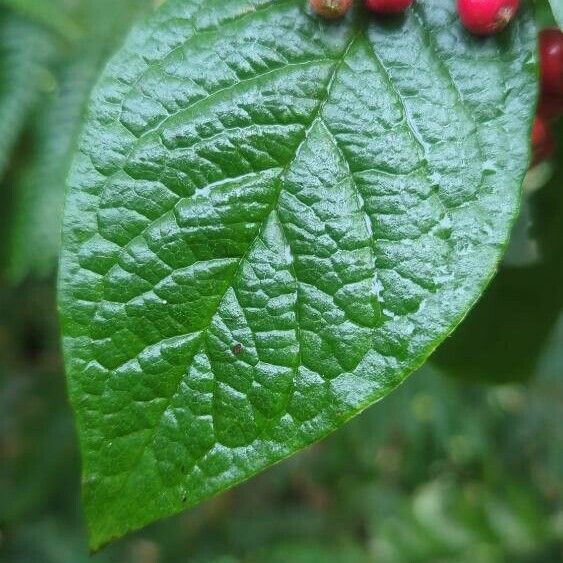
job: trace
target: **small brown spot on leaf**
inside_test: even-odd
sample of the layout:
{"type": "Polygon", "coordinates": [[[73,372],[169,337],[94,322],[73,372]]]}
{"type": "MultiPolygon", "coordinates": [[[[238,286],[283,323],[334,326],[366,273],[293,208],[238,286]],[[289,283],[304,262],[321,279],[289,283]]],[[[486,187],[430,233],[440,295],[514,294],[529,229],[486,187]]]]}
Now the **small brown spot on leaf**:
{"type": "Polygon", "coordinates": [[[236,356],[240,355],[242,353],[243,349],[243,348],[242,344],[238,343],[237,343],[232,346],[232,353],[236,356]]]}

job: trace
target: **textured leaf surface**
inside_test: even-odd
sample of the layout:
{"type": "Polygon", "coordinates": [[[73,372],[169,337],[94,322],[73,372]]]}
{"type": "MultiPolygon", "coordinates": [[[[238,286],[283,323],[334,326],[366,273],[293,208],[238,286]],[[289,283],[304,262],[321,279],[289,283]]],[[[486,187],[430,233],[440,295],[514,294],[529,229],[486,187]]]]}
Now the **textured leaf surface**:
{"type": "Polygon", "coordinates": [[[376,21],[359,12],[337,25],[327,24],[310,15],[301,0],[170,1],[133,35],[105,73],[93,97],[90,114],[70,176],[61,267],[60,300],[70,392],[77,415],[84,462],[84,494],[93,547],[220,492],[320,438],[393,389],[420,364],[464,316],[494,272],[518,207],[519,189],[528,158],[528,137],[535,96],[534,26],[525,10],[506,34],[483,42],[470,37],[458,25],[454,2],[423,0],[405,19],[376,21]]]}

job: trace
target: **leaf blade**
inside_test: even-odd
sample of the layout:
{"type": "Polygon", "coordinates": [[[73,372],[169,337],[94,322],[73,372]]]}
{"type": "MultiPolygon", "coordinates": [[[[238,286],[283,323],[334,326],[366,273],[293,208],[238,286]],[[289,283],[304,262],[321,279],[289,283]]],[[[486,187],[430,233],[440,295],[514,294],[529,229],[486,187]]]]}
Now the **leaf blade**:
{"type": "Polygon", "coordinates": [[[220,492],[323,436],[389,392],[416,368],[465,315],[494,271],[518,206],[518,190],[528,157],[527,136],[534,96],[533,27],[526,13],[501,41],[476,42],[455,26],[453,9],[429,0],[402,22],[365,22],[363,15],[329,27],[304,12],[301,1],[221,2],[170,2],[134,35],[106,73],[96,93],[81,147],[71,174],[61,272],[60,298],[70,390],[81,432],[85,479],[84,493],[94,546],[220,492]],[[498,57],[483,69],[494,91],[475,90],[475,58],[498,57]],[[486,158],[492,140],[511,149],[512,161],[498,147],[486,158]]]}

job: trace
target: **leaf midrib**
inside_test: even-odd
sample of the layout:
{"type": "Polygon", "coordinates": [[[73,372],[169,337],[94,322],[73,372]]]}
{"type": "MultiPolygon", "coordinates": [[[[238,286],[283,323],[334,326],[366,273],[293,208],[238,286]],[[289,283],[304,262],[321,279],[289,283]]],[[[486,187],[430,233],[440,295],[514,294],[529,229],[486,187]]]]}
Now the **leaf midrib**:
{"type": "MultiPolygon", "coordinates": [[[[283,179],[294,162],[312,130],[322,116],[322,110],[330,98],[332,86],[340,69],[357,40],[362,38],[368,46],[369,50],[390,88],[397,96],[401,104],[407,127],[426,156],[426,147],[419,135],[417,129],[411,121],[402,97],[396,88],[384,65],[366,36],[362,26],[350,39],[339,57],[334,58],[334,65],[324,87],[325,95],[319,102],[303,135],[301,140],[295,150],[293,159],[288,162],[279,174],[278,188],[260,226],[244,254],[240,257],[236,268],[225,285],[225,290],[217,300],[217,305],[210,314],[207,326],[201,330],[193,344],[194,354],[186,367],[188,369],[195,356],[201,349],[201,342],[205,343],[208,330],[227,293],[232,287],[254,246],[261,236],[265,227],[273,212],[277,209],[280,197],[283,191],[283,179]]],[[[288,67],[301,66],[324,62],[324,58],[285,65],[235,83],[212,93],[166,118],[145,134],[147,135],[160,129],[166,123],[191,111],[200,104],[207,102],[214,97],[238,87],[245,83],[251,83],[264,77],[284,70],[288,67]]],[[[164,415],[169,408],[178,392],[185,375],[184,372],[174,386],[174,391],[169,395],[154,427],[140,449],[133,467],[137,467],[149,445],[153,442],[164,415]]],[[[427,43],[438,61],[440,70],[448,80],[461,105],[469,113],[453,79],[435,46],[427,43]]],[[[324,125],[345,164],[349,167],[348,161],[329,128],[324,125]]],[[[428,32],[423,25],[420,13],[415,12],[415,20],[429,42],[428,32]]],[[[362,197],[354,180],[353,189],[358,197],[362,213],[366,213],[362,197]]],[[[135,470],[128,472],[117,494],[123,491],[135,470]]],[[[301,357],[301,341],[299,337],[299,321],[296,325],[297,340],[299,345],[299,357],[301,357]]],[[[294,256],[290,252],[293,277],[297,280],[295,273],[294,256]]],[[[283,222],[279,221],[283,236],[288,241],[283,222]]],[[[297,315],[299,298],[299,284],[297,284],[297,297],[295,307],[297,315]]],[[[214,377],[214,396],[219,382],[214,377]]],[[[145,136],[139,136],[134,144],[145,136]]],[[[479,150],[483,149],[478,142],[479,150]]],[[[375,250],[372,241],[372,251],[375,250]]]]}
{"type": "MultiPolygon", "coordinates": [[[[205,339],[213,318],[219,309],[227,293],[231,289],[252,249],[262,234],[264,228],[272,214],[276,210],[283,188],[283,177],[295,161],[301,149],[307,140],[311,131],[317,122],[325,105],[330,97],[331,90],[339,70],[356,41],[364,34],[361,28],[350,40],[339,57],[335,59],[335,64],[325,84],[325,96],[320,101],[312,116],[310,124],[305,130],[302,138],[295,151],[294,158],[288,162],[281,172],[278,181],[278,188],[271,205],[254,237],[248,246],[246,251],[240,258],[238,264],[231,277],[226,283],[225,291],[217,300],[217,305],[210,315],[208,325],[200,333],[193,344],[194,354],[190,359],[190,363],[185,368],[188,370],[195,356],[200,351],[201,340],[205,339]]],[[[164,415],[172,403],[179,390],[185,375],[185,371],[178,379],[174,387],[174,391],[169,395],[153,429],[146,440],[142,445],[132,465],[133,469],[128,471],[121,485],[115,493],[116,497],[120,495],[128,484],[131,477],[135,474],[135,470],[149,446],[153,442],[164,415]]],[[[217,388],[218,381],[214,378],[214,395],[217,388]]],[[[286,236],[281,220],[282,233],[286,236]]],[[[299,356],[302,353],[299,348],[299,356]]],[[[293,266],[293,254],[292,259],[293,266]]]]}

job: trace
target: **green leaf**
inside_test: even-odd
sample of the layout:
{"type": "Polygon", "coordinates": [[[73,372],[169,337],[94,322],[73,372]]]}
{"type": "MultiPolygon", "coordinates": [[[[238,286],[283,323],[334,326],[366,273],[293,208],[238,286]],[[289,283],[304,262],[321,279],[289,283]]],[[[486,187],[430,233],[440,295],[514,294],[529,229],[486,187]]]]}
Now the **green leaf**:
{"type": "Polygon", "coordinates": [[[118,43],[136,18],[148,8],[151,0],[133,0],[115,5],[115,0],[89,0],[81,2],[79,13],[74,14],[86,30],[84,37],[71,47],[59,63],[56,72],[57,88],[46,102],[35,121],[34,127],[36,135],[34,154],[27,166],[18,185],[15,218],[12,235],[9,270],[12,280],[19,280],[30,273],[40,276],[52,274],[59,254],[60,232],[65,182],[90,93],[101,70],[118,43]]]}
{"type": "Polygon", "coordinates": [[[328,24],[309,13],[303,0],[172,0],[132,34],[97,86],[70,177],[66,204],[59,298],[70,393],[78,421],[84,468],[84,496],[93,549],[155,519],[178,512],[236,484],[328,434],[401,383],[461,321],[495,271],[517,211],[520,185],[529,157],[528,138],[536,94],[535,28],[526,9],[507,33],[487,40],[474,39],[459,26],[454,2],[424,0],[404,18],[373,20],[360,9],[341,23],[328,24]]]}
{"type": "Polygon", "coordinates": [[[559,27],[563,30],[563,0],[550,0],[551,7],[552,9],[553,15],[559,27]]]}

